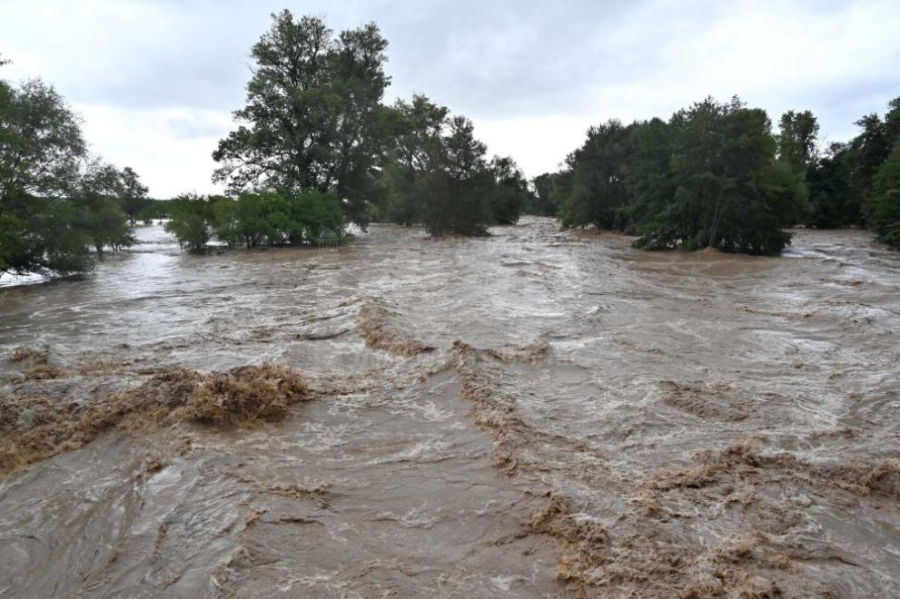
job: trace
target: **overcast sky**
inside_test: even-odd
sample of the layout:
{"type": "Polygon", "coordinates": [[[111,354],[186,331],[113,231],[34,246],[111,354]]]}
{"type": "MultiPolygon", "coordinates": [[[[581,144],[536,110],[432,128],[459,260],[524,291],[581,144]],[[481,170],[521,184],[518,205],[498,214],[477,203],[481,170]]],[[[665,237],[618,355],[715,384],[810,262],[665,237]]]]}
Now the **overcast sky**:
{"type": "Polygon", "coordinates": [[[231,111],[242,106],[250,66],[249,49],[269,27],[271,13],[288,7],[295,15],[323,15],[334,30],[353,28],[370,21],[377,22],[389,44],[387,69],[393,80],[385,101],[420,93],[475,121],[476,133],[494,153],[513,156],[529,177],[557,169],[566,154],[582,143],[587,127],[608,119],[668,118],[675,111],[709,95],[723,101],[737,94],[751,106],[765,108],[774,122],[786,109],[811,110],[818,116],[825,141],[844,141],[855,134],[854,120],[870,112],[884,113],[888,100],[900,95],[900,0],[582,0],[344,0],[340,1],[200,0],[0,0],[0,54],[14,62],[0,71],[7,80],[40,77],[53,84],[84,119],[83,131],[93,150],[120,167],[133,166],[155,197],[169,197],[185,191],[211,192],[212,151],[232,127],[231,111]]]}

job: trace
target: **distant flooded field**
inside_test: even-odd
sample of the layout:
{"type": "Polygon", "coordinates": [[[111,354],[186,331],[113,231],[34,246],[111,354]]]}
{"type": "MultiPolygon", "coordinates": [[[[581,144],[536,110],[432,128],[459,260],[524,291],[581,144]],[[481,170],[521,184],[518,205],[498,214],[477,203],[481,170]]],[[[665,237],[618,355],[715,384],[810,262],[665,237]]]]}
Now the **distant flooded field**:
{"type": "Polygon", "coordinates": [[[431,240],[420,230],[375,224],[352,245],[325,250],[236,251],[206,256],[184,255],[160,226],[138,228],[139,246],[101,262],[94,274],[72,280],[0,289],[0,597],[359,597],[885,597],[900,597],[900,254],[885,251],[861,231],[796,231],[792,247],[780,258],[634,251],[627,236],[560,233],[553,220],[529,218],[486,239],[431,240]]]}

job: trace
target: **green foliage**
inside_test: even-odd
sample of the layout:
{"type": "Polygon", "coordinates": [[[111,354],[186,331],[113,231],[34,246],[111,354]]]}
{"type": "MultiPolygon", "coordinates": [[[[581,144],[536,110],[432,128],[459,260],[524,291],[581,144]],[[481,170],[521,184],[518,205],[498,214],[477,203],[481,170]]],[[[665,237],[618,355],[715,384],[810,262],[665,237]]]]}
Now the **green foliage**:
{"type": "Polygon", "coordinates": [[[389,80],[384,71],[386,42],[373,22],[355,30],[342,31],[336,38],[321,18],[303,17],[297,20],[288,10],[273,16],[272,28],[253,46],[251,54],[256,64],[253,76],[247,86],[247,105],[233,114],[240,127],[221,142],[212,157],[221,164],[214,174],[214,181],[228,182],[234,192],[262,186],[300,193],[316,190],[324,194],[334,193],[342,200],[341,206],[347,220],[365,225],[370,204],[378,194],[375,169],[382,144],[380,103],[389,80]]]}
{"type": "Polygon", "coordinates": [[[335,194],[328,194],[315,190],[295,194],[273,190],[261,190],[241,193],[236,199],[220,196],[181,196],[171,201],[171,218],[165,229],[174,235],[182,248],[196,252],[203,251],[212,240],[224,243],[229,247],[243,246],[249,249],[264,246],[303,246],[316,245],[325,240],[339,242],[346,239],[344,218],[341,203],[335,194]]]}
{"type": "Polygon", "coordinates": [[[86,151],[77,118],[66,105],[62,97],[50,86],[38,79],[24,82],[17,91],[5,84],[0,92],[0,136],[0,202],[10,202],[16,195],[41,196],[65,196],[77,180],[80,162],[86,151]]]}
{"type": "Polygon", "coordinates": [[[120,201],[123,212],[127,215],[130,225],[133,226],[140,215],[147,205],[148,197],[148,188],[140,183],[139,176],[131,167],[125,167],[119,175],[121,180],[120,201]]]}
{"type": "Polygon", "coordinates": [[[324,241],[343,241],[348,237],[344,231],[345,223],[341,203],[336,194],[312,190],[292,197],[291,216],[295,224],[294,231],[301,231],[301,237],[291,236],[291,244],[317,245],[324,241]]]}
{"type": "Polygon", "coordinates": [[[615,119],[589,129],[585,144],[567,157],[565,170],[535,181],[536,195],[544,206],[558,206],[557,215],[563,225],[625,230],[641,235],[635,245],[650,249],[700,249],[712,246],[723,251],[756,254],[778,254],[790,238],[782,229],[802,221],[808,207],[803,163],[813,152],[817,126],[811,113],[789,114],[783,119],[784,133],[779,139],[785,154],[794,158],[776,161],[777,144],[765,111],[748,108],[736,97],[723,105],[710,98],[678,112],[667,123],[659,119],[625,125],[615,119]]]}
{"type": "Polygon", "coordinates": [[[170,204],[169,200],[163,200],[146,198],[141,202],[142,206],[136,217],[145,224],[151,224],[153,219],[162,219],[170,217],[170,204]]]}
{"type": "Polygon", "coordinates": [[[776,138],[778,155],[779,159],[789,164],[794,171],[800,173],[805,173],[816,157],[817,142],[819,130],[819,125],[815,116],[809,111],[796,112],[792,110],[782,115],[780,122],[780,133],[776,138]]]}
{"type": "Polygon", "coordinates": [[[212,224],[214,217],[212,204],[208,198],[193,194],[185,194],[170,200],[170,219],[165,225],[165,230],[173,234],[178,242],[180,247],[195,252],[205,249],[212,237],[212,224]]]}
{"type": "Polygon", "coordinates": [[[414,95],[411,104],[399,99],[386,113],[388,144],[382,172],[382,185],[387,195],[380,216],[385,220],[408,226],[425,222],[426,206],[426,178],[428,173],[438,167],[439,158],[443,153],[443,133],[449,122],[447,108],[434,104],[426,96],[414,95]]]}
{"type": "Polygon", "coordinates": [[[815,157],[808,165],[806,175],[812,209],[807,222],[810,227],[833,228],[871,224],[866,221],[872,213],[866,206],[873,194],[875,177],[882,164],[887,160],[892,148],[900,139],[900,98],[895,98],[888,103],[888,110],[883,119],[877,114],[868,114],[855,122],[860,129],[860,133],[846,144],[833,144],[824,155],[815,157]]]}
{"type": "Polygon", "coordinates": [[[868,221],[878,240],[888,245],[894,249],[900,249],[900,140],[894,144],[892,152],[879,168],[873,179],[872,192],[866,207],[868,214],[868,221]]]}
{"type": "MultiPolygon", "coordinates": [[[[212,179],[229,184],[230,191],[239,196],[237,212],[245,202],[259,204],[251,211],[260,220],[251,226],[250,216],[235,217],[253,230],[241,236],[243,244],[313,242],[324,234],[342,237],[344,221],[364,226],[373,217],[408,225],[424,223],[432,234],[484,234],[490,223],[515,223],[530,195],[527,183],[510,158],[487,164],[484,145],[473,138],[471,122],[462,117],[449,118],[449,111],[420,95],[386,108],[380,103],[390,79],[384,72],[386,43],[374,23],[335,35],[319,17],[296,17],[286,10],[274,16],[271,27],[253,47],[254,73],[247,86],[247,105],[233,114],[240,127],[220,142],[212,157],[220,164],[212,179]],[[258,189],[278,190],[279,197],[299,199],[291,209],[271,204],[273,198],[256,197],[258,189]],[[302,234],[286,227],[301,224],[302,234]],[[253,199],[240,195],[252,189],[253,199]],[[333,210],[340,208],[341,219],[333,210]]],[[[236,243],[228,208],[222,208],[220,229],[226,243],[236,243]]]]}
{"type": "Polygon", "coordinates": [[[486,235],[489,224],[515,224],[531,195],[524,176],[511,158],[496,157],[489,162],[485,158],[486,146],[475,138],[473,122],[461,116],[449,117],[449,109],[432,103],[426,96],[416,95],[410,103],[399,99],[388,111],[386,133],[389,139],[381,173],[381,184],[385,200],[379,212],[379,218],[408,226],[423,223],[430,234],[486,235]]]}
{"type": "Polygon", "coordinates": [[[861,220],[861,207],[859,199],[855,194],[851,193],[850,184],[851,162],[847,144],[833,143],[825,154],[819,157],[808,166],[806,178],[811,209],[806,222],[807,226],[818,228],[839,228],[859,224],[861,220]]]}
{"type": "Polygon", "coordinates": [[[700,249],[711,246],[723,251],[756,254],[778,254],[791,238],[780,229],[797,223],[805,209],[805,191],[801,178],[795,175],[788,164],[774,164],[775,140],[771,133],[771,123],[763,110],[749,109],[736,98],[726,104],[719,104],[709,98],[675,114],[669,122],[669,162],[667,178],[660,178],[659,174],[636,169],[632,176],[636,194],[643,194],[632,213],[637,218],[636,229],[641,235],[638,246],[656,249],[669,248],[700,249]]]}
{"type": "Polygon", "coordinates": [[[97,255],[102,255],[105,248],[109,247],[116,251],[134,244],[135,240],[121,208],[120,199],[124,192],[120,172],[112,166],[95,158],[85,163],[81,177],[73,189],[71,199],[77,215],[73,225],[87,235],[97,255]]]}
{"type": "Polygon", "coordinates": [[[567,157],[567,163],[572,173],[571,190],[561,204],[559,214],[563,227],[592,225],[600,229],[617,229],[624,230],[628,222],[626,211],[631,196],[626,184],[626,165],[633,152],[632,136],[637,125],[625,128],[619,120],[611,120],[606,123],[589,129],[586,142],[577,150],[567,157]]]}
{"type": "Polygon", "coordinates": [[[13,238],[13,242],[7,249],[8,254],[0,259],[6,258],[5,264],[0,265],[0,272],[6,271],[17,274],[32,273],[50,274],[55,273],[62,275],[90,271],[94,265],[90,251],[91,240],[87,233],[70,225],[77,220],[77,211],[70,201],[40,197],[30,199],[28,216],[20,218],[3,213],[0,219],[12,219],[12,229],[0,232],[0,236],[13,238]]]}
{"type": "Polygon", "coordinates": [[[448,133],[442,140],[440,148],[431,158],[430,170],[426,173],[424,185],[426,201],[426,227],[429,233],[436,236],[451,234],[478,236],[487,235],[487,225],[492,221],[491,209],[487,199],[494,185],[494,180],[485,159],[486,146],[474,137],[474,126],[471,121],[460,115],[450,119],[448,133]]]}
{"type": "Polygon", "coordinates": [[[863,117],[855,123],[863,130],[850,143],[847,152],[847,159],[849,166],[849,192],[853,206],[858,210],[860,220],[865,221],[865,213],[863,207],[871,193],[875,175],[883,162],[888,158],[892,145],[889,141],[884,121],[880,119],[879,115],[873,113],[863,117]]]}
{"type": "Polygon", "coordinates": [[[88,271],[93,265],[92,254],[102,254],[106,248],[118,249],[134,242],[118,204],[121,187],[119,172],[95,159],[88,159],[78,120],[55,89],[39,80],[31,80],[16,88],[0,80],[0,243],[0,272],[63,274],[88,271]]]}
{"type": "Polygon", "coordinates": [[[525,206],[532,201],[532,194],[528,187],[528,183],[523,174],[511,157],[499,157],[495,156],[487,166],[493,175],[493,185],[488,194],[487,199],[493,224],[508,225],[516,223],[524,210],[525,206]]]}
{"type": "Polygon", "coordinates": [[[536,177],[532,180],[533,194],[524,209],[526,213],[541,216],[555,216],[557,212],[558,206],[554,200],[553,193],[554,181],[558,174],[556,173],[545,173],[536,177]]]}

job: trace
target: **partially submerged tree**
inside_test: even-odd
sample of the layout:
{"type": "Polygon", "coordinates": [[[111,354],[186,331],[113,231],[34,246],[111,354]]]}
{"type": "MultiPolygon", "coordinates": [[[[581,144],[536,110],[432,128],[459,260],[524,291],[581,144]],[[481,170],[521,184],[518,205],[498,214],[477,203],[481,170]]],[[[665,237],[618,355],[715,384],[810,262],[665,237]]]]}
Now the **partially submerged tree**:
{"type": "Polygon", "coordinates": [[[130,226],[134,226],[136,221],[141,213],[147,205],[149,188],[141,184],[139,175],[130,167],[125,167],[119,175],[121,180],[120,201],[122,209],[129,219],[130,226]]]}
{"type": "Polygon", "coordinates": [[[165,229],[174,235],[182,248],[195,252],[203,251],[211,241],[216,240],[230,247],[243,246],[249,249],[264,246],[316,246],[325,239],[339,242],[345,239],[343,214],[340,202],[335,194],[324,194],[317,190],[299,193],[270,189],[244,192],[235,197],[184,195],[171,201],[171,218],[165,229]]]}
{"type": "Polygon", "coordinates": [[[804,175],[809,167],[816,160],[819,128],[818,121],[811,111],[805,111],[799,112],[791,110],[783,114],[779,123],[780,132],[776,137],[778,158],[791,166],[794,171],[804,175]]]}
{"type": "Polygon", "coordinates": [[[191,193],[181,195],[171,200],[170,214],[171,218],[165,225],[165,230],[173,234],[178,242],[181,248],[196,252],[204,250],[212,238],[212,230],[214,219],[213,202],[210,198],[191,193]]]}
{"type": "Polygon", "coordinates": [[[532,181],[533,194],[525,208],[526,213],[541,216],[556,216],[559,205],[559,194],[555,190],[557,180],[560,176],[560,173],[545,173],[534,178],[532,181]]]}
{"type": "MultiPolygon", "coordinates": [[[[626,126],[614,119],[589,130],[586,142],[566,159],[566,168],[555,176],[550,186],[545,178],[543,194],[561,196],[558,215],[564,226],[586,226],[633,231],[641,237],[635,245],[650,249],[698,249],[713,247],[723,251],[756,254],[778,254],[791,237],[781,229],[799,223],[807,208],[802,166],[811,151],[809,128],[804,124],[794,143],[786,133],[782,138],[783,151],[797,161],[776,160],[776,140],[771,131],[771,123],[763,109],[749,109],[736,97],[724,104],[709,98],[674,114],[668,123],[655,119],[626,126]]],[[[792,124],[796,119],[793,115],[786,120],[792,124]]]]}
{"type": "Polygon", "coordinates": [[[237,193],[256,187],[277,188],[300,194],[315,190],[323,194],[336,194],[340,199],[346,219],[365,226],[367,206],[377,191],[374,169],[383,144],[379,132],[380,101],[390,80],[384,72],[386,42],[374,23],[335,35],[322,19],[307,16],[296,19],[287,9],[274,16],[271,28],[253,47],[254,73],[247,87],[247,105],[233,114],[240,126],[221,141],[212,158],[222,165],[215,171],[214,181],[228,183],[231,190],[237,193]]]}
{"type": "Polygon", "coordinates": [[[657,180],[655,173],[635,172],[635,179],[650,177],[638,186],[651,195],[639,198],[637,204],[644,215],[635,225],[641,236],[638,246],[656,249],[678,247],[689,249],[712,247],[725,251],[755,254],[778,254],[790,240],[790,235],[781,229],[800,222],[805,206],[805,188],[789,167],[774,163],[776,141],[771,132],[771,123],[763,110],[747,108],[736,96],[728,103],[720,104],[709,98],[675,114],[670,121],[668,181],[657,180]]]}
{"type": "Polygon", "coordinates": [[[98,256],[102,256],[106,247],[116,251],[134,244],[135,240],[121,207],[120,202],[125,190],[121,174],[114,166],[104,162],[98,157],[92,157],[84,161],[79,178],[70,193],[72,203],[76,210],[76,218],[73,224],[85,233],[98,256]]]}
{"type": "Polygon", "coordinates": [[[387,113],[388,131],[388,141],[382,173],[382,183],[386,190],[385,204],[382,208],[382,215],[387,220],[408,226],[425,222],[425,196],[424,187],[427,174],[437,167],[443,142],[443,136],[449,121],[449,110],[430,101],[425,95],[414,95],[411,103],[398,99],[387,113]]]}
{"type": "Polygon", "coordinates": [[[455,234],[480,236],[487,234],[487,226],[493,221],[487,197],[495,183],[485,160],[486,146],[474,137],[474,125],[470,120],[458,115],[450,119],[448,132],[432,157],[432,165],[425,179],[426,211],[426,229],[433,235],[455,234]]]}
{"type": "Polygon", "coordinates": [[[92,252],[101,253],[106,246],[116,248],[131,242],[115,193],[118,174],[104,170],[102,176],[94,167],[96,162],[86,159],[86,148],[77,118],[51,86],[39,80],[30,80],[15,88],[0,80],[0,273],[66,273],[86,271],[92,267],[92,252]]]}
{"type": "Polygon", "coordinates": [[[630,199],[630,193],[626,183],[627,162],[634,153],[630,142],[635,125],[626,128],[619,120],[611,120],[603,124],[589,129],[585,144],[567,157],[566,163],[572,174],[571,190],[560,206],[559,216],[563,225],[567,227],[592,225],[600,229],[624,229],[628,223],[626,209],[630,199]]]}
{"type": "Polygon", "coordinates": [[[488,167],[493,177],[493,186],[488,195],[488,202],[491,215],[491,224],[508,225],[514,224],[518,221],[526,206],[532,199],[532,194],[525,177],[512,158],[495,156],[489,163],[488,167]]]}
{"type": "Polygon", "coordinates": [[[894,145],[892,152],[879,168],[873,179],[873,186],[871,195],[867,205],[868,221],[878,240],[895,249],[900,249],[900,141],[896,141],[894,145]]]}

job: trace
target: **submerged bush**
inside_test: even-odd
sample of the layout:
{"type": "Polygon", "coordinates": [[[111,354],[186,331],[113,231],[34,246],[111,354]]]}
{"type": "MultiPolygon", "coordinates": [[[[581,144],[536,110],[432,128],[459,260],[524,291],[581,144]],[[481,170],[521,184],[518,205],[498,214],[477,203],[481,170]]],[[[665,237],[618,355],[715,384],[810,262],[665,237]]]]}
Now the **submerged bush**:
{"type": "Polygon", "coordinates": [[[263,246],[315,246],[324,239],[341,242],[347,238],[341,202],[336,195],[315,190],[294,194],[268,190],[241,193],[236,199],[217,195],[204,197],[193,195],[181,196],[172,201],[171,218],[165,229],[174,235],[183,249],[199,252],[214,240],[232,247],[242,245],[248,248],[263,246]]]}

